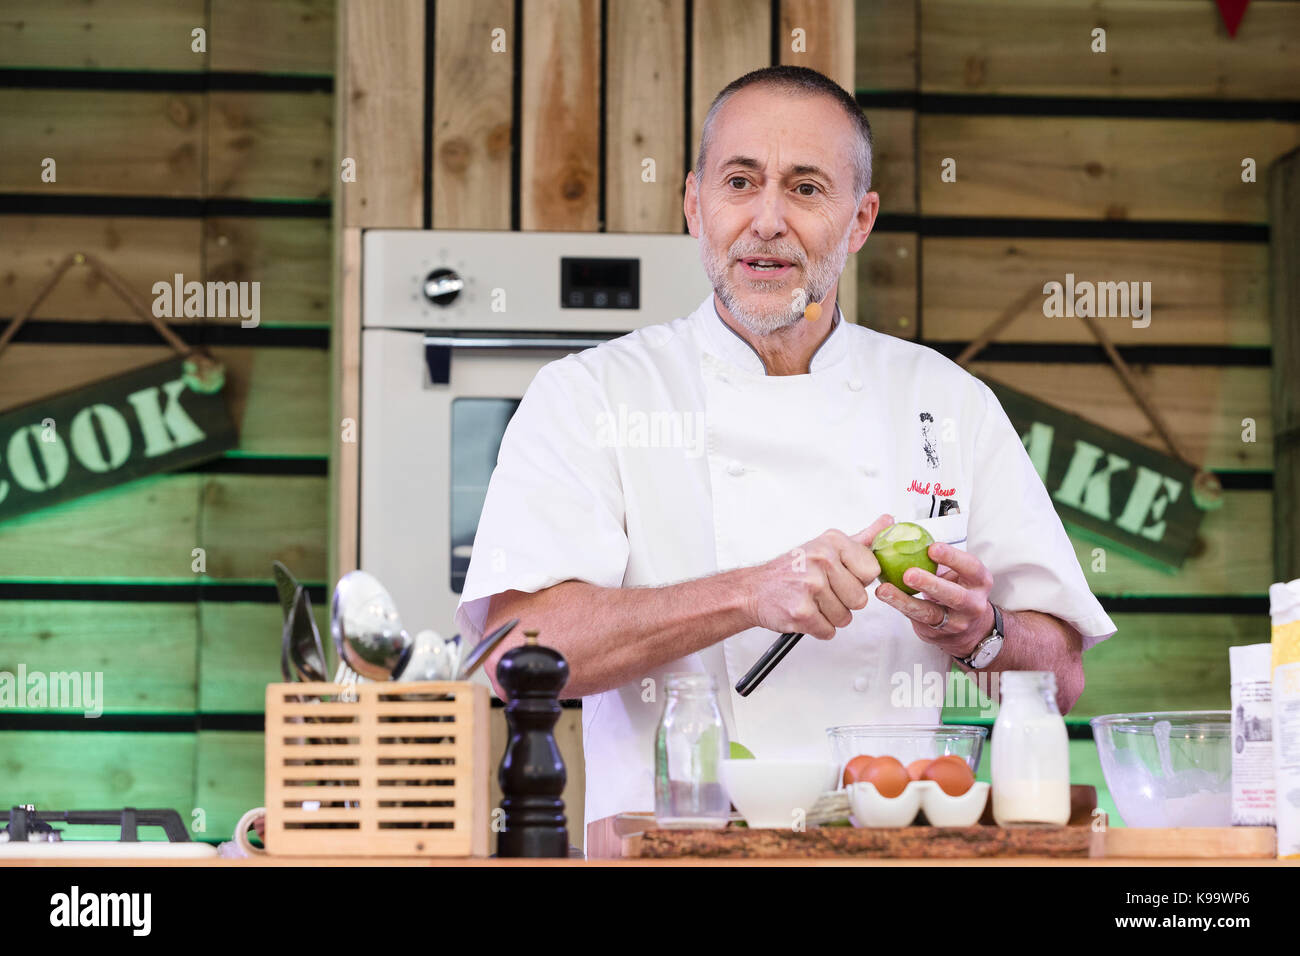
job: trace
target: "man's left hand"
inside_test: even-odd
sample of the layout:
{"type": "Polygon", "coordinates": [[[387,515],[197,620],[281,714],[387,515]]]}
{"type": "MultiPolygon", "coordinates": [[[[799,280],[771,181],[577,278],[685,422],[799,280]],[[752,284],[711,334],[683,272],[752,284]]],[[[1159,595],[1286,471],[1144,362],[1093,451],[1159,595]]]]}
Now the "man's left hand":
{"type": "Polygon", "coordinates": [[[953,657],[968,657],[980,641],[991,633],[994,621],[993,609],[988,597],[993,583],[992,575],[979,559],[968,552],[943,543],[934,543],[928,549],[929,558],[948,568],[938,575],[916,568],[908,569],[903,580],[908,586],[924,594],[924,598],[908,596],[894,585],[882,582],[876,589],[876,596],[908,617],[917,636],[923,641],[938,647],[953,657]]]}

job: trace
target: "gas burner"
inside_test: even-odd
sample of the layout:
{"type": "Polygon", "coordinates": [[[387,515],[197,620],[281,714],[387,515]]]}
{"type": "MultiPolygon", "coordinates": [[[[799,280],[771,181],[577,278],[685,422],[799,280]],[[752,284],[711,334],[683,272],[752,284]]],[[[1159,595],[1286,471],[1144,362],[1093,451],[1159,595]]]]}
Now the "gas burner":
{"type": "Polygon", "coordinates": [[[30,805],[15,806],[8,812],[0,811],[0,820],[7,824],[0,832],[0,840],[18,841],[31,839],[36,835],[36,842],[52,842],[62,837],[49,835],[62,833],[50,825],[49,820],[73,826],[118,826],[120,830],[119,842],[128,843],[139,842],[138,826],[157,826],[163,829],[168,842],[190,842],[190,837],[178,812],[173,809],[155,809],[141,810],[130,807],[119,810],[73,811],[37,811],[30,805]]]}
{"type": "Polygon", "coordinates": [[[0,842],[23,841],[32,843],[51,842],[58,842],[62,840],[61,831],[55,829],[38,816],[33,805],[15,806],[10,813],[4,816],[9,820],[4,829],[0,831],[0,842]]]}

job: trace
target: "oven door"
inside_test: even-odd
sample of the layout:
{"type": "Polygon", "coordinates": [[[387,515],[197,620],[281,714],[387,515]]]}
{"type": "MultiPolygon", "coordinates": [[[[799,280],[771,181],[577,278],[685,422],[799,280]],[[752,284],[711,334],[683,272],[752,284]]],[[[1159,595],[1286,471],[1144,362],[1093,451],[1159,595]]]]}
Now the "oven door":
{"type": "Polygon", "coordinates": [[[604,339],[554,336],[460,337],[417,331],[370,329],[363,332],[361,463],[360,566],[381,580],[393,597],[406,629],[413,634],[428,627],[450,637],[479,519],[505,427],[534,376],[546,364],[604,339]]]}

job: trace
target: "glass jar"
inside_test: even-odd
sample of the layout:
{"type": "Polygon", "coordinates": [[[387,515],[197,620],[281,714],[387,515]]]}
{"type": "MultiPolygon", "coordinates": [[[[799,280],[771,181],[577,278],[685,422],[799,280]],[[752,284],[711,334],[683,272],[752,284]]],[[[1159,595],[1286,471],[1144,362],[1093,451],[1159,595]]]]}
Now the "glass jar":
{"type": "Polygon", "coordinates": [[[667,674],[665,708],[655,737],[655,817],[659,827],[694,828],[713,828],[726,826],[730,811],[730,802],[720,779],[722,760],[729,756],[729,741],[717,701],[715,679],[706,673],[667,674]]]}
{"type": "Polygon", "coordinates": [[[1066,825],[1070,815],[1069,750],[1065,723],[1056,702],[1056,679],[1054,673],[1038,671],[1007,671],[1000,674],[1001,704],[991,734],[993,815],[998,825],[1039,824],[1066,825]]]}

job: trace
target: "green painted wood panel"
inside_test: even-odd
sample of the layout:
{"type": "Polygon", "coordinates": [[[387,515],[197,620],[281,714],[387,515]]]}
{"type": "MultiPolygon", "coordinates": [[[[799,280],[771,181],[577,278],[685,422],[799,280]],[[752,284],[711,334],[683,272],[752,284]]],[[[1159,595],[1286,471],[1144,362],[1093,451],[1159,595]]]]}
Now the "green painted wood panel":
{"type": "Polygon", "coordinates": [[[12,581],[96,581],[103,582],[175,581],[194,582],[191,551],[198,546],[198,498],[206,476],[190,474],[152,477],[0,523],[0,579],[12,581]]]}
{"type": "Polygon", "coordinates": [[[1269,621],[1266,615],[1181,614],[1118,614],[1112,616],[1120,632],[1084,654],[1087,687],[1069,716],[1083,718],[1111,713],[1166,710],[1227,710],[1229,706],[1229,646],[1267,642],[1270,638],[1269,621]]]}
{"type": "Polygon", "coordinates": [[[327,574],[327,520],[328,478],[322,477],[212,474],[204,484],[200,509],[200,542],[207,551],[207,577],[216,580],[264,581],[272,579],[271,562],[280,559],[302,583],[323,584],[327,574]]]}
{"type": "MultiPolygon", "coordinates": [[[[1163,710],[1226,710],[1229,705],[1228,646],[1269,641],[1269,623],[1266,616],[1214,614],[1115,614],[1111,615],[1118,633],[1083,654],[1087,687],[1066,718],[1073,724],[1101,714],[1163,710]]],[[[967,690],[969,706],[944,708],[944,721],[956,723],[990,718],[988,713],[981,715],[973,694],[967,690]]]]}
{"type": "MultiPolygon", "coordinates": [[[[200,711],[208,713],[260,713],[264,712],[266,684],[281,681],[280,660],[281,611],[278,604],[203,603],[200,607],[201,630],[199,700],[200,711]]],[[[313,605],[314,615],[328,659],[334,660],[330,637],[328,606],[313,605]]]]}
{"type": "Polygon", "coordinates": [[[51,688],[44,706],[13,707],[11,712],[84,713],[94,707],[102,713],[193,713],[196,708],[196,678],[197,608],[191,604],[73,601],[18,601],[0,601],[0,671],[19,677],[22,667],[29,683],[38,676],[51,688]],[[78,696],[71,700],[66,693],[54,693],[55,685],[71,689],[57,674],[76,675],[78,696]]]}
{"type": "Polygon", "coordinates": [[[205,833],[193,835],[195,839],[222,841],[232,839],[234,826],[247,810],[264,805],[264,735],[258,732],[201,731],[197,736],[197,750],[195,806],[203,810],[205,833]]]}
{"type": "Polygon", "coordinates": [[[0,581],[62,581],[192,583],[199,581],[271,581],[271,562],[279,558],[306,584],[325,582],[328,478],[311,476],[212,474],[159,475],[0,523],[0,581]],[[206,574],[195,572],[193,548],[205,548],[206,574]]]}

